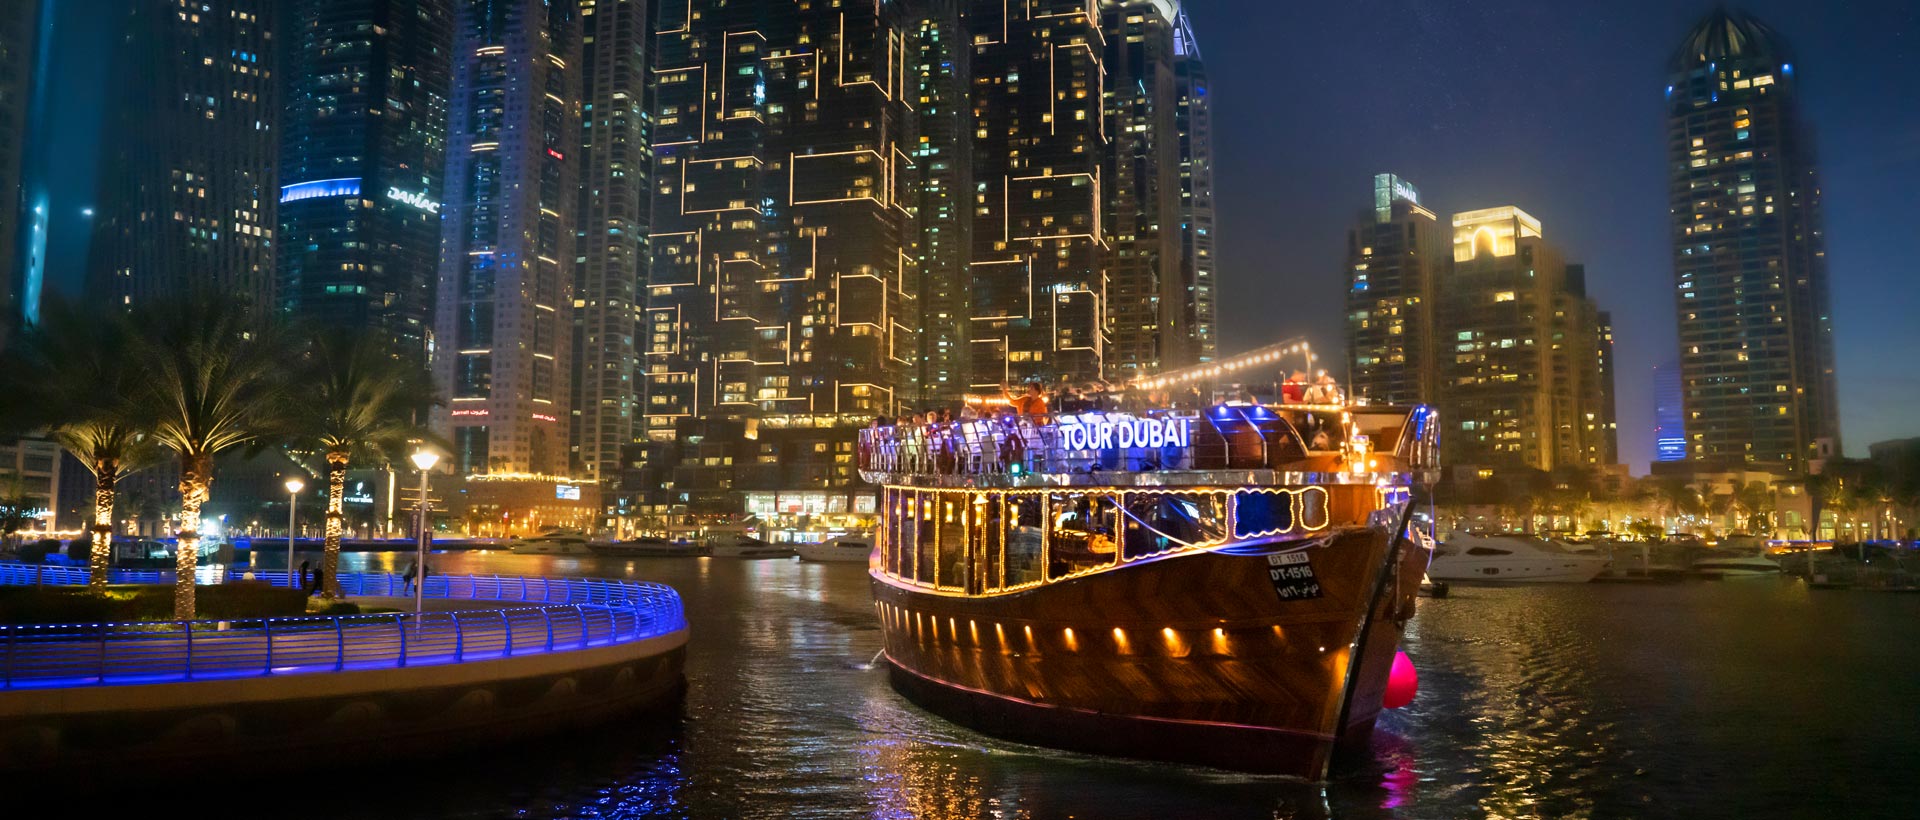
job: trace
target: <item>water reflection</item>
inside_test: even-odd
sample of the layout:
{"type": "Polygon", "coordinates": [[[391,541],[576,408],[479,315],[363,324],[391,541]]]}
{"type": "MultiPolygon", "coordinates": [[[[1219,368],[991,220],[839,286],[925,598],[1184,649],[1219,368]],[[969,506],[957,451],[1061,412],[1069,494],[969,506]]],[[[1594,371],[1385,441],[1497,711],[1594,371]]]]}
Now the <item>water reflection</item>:
{"type": "MultiPolygon", "coordinates": [[[[1669,587],[1456,588],[1453,598],[1422,602],[1406,646],[1421,670],[1421,692],[1411,707],[1385,715],[1365,755],[1343,761],[1328,785],[1084,756],[1004,743],[956,727],[902,701],[870,663],[881,646],[863,566],[707,559],[599,559],[499,554],[436,554],[435,572],[562,573],[660,580],[682,591],[694,635],[687,665],[691,688],[676,717],[654,717],[583,736],[481,752],[432,765],[422,790],[383,774],[364,783],[383,811],[291,806],[282,816],[872,818],[1454,818],[1459,817],[1900,816],[1896,785],[1920,762],[1912,669],[1920,653],[1906,633],[1920,615],[1920,596],[1818,595],[1787,583],[1692,584],[1669,587]]],[[[345,570],[404,569],[410,554],[348,554],[345,570]]]]}

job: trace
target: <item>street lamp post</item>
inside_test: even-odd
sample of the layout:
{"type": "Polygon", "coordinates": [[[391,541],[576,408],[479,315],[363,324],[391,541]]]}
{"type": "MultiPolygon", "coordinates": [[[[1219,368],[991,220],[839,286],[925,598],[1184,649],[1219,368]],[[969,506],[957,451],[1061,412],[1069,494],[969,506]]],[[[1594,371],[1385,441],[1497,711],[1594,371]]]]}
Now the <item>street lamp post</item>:
{"type": "Polygon", "coordinates": [[[416,616],[423,612],[423,598],[427,556],[431,539],[428,496],[430,472],[437,462],[439,455],[429,450],[423,449],[415,452],[410,458],[421,473],[421,482],[418,509],[420,530],[416,547],[414,587],[414,604],[416,616]]]}
{"type": "Polygon", "coordinates": [[[284,486],[290,494],[289,523],[287,542],[287,561],[286,565],[287,585],[290,589],[295,587],[296,582],[293,563],[295,534],[297,525],[296,510],[298,493],[304,489],[304,483],[298,476],[287,479],[284,486]]]}

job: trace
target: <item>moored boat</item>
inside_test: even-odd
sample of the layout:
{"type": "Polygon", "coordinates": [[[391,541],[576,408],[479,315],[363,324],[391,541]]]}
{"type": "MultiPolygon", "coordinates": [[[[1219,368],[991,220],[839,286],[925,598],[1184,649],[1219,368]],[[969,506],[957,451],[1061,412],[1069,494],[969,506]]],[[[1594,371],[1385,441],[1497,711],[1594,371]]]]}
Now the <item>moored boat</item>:
{"type": "Polygon", "coordinates": [[[555,529],[544,532],[537,536],[513,542],[509,550],[514,554],[551,555],[589,555],[588,538],[584,533],[574,530],[555,529]]]}
{"type": "Polygon", "coordinates": [[[672,541],[655,537],[643,537],[610,543],[595,543],[587,545],[595,555],[611,558],[673,557],[697,557],[709,554],[705,547],[698,544],[672,541]]]}
{"type": "Polygon", "coordinates": [[[712,538],[707,545],[708,555],[718,558],[753,559],[786,558],[793,557],[796,553],[792,548],[782,545],[771,544],[760,539],[744,535],[725,535],[712,538]]]}
{"type": "Polygon", "coordinates": [[[1361,746],[1382,706],[1402,627],[1412,613],[1428,552],[1406,538],[1413,492],[1437,472],[1437,424],[1427,409],[1232,405],[1199,413],[1091,414],[981,420],[864,430],[858,454],[862,477],[886,488],[871,577],[894,688],[933,712],[987,733],[1040,745],[1312,778],[1323,778],[1336,749],[1361,746]]]}
{"type": "Polygon", "coordinates": [[[835,563],[855,563],[866,564],[870,561],[873,545],[871,536],[864,534],[851,534],[818,543],[797,544],[795,548],[801,560],[812,562],[835,563]]]}
{"type": "Polygon", "coordinates": [[[1479,583],[1587,583],[1606,568],[1610,560],[1607,556],[1566,552],[1553,543],[1518,535],[1481,535],[1457,533],[1445,541],[1436,552],[1427,575],[1436,580],[1479,583]]]}
{"type": "Polygon", "coordinates": [[[1741,579],[1779,577],[1781,573],[1781,566],[1772,560],[1756,554],[1743,555],[1711,555],[1698,559],[1691,564],[1691,571],[1700,576],[1719,579],[1741,579]]]}

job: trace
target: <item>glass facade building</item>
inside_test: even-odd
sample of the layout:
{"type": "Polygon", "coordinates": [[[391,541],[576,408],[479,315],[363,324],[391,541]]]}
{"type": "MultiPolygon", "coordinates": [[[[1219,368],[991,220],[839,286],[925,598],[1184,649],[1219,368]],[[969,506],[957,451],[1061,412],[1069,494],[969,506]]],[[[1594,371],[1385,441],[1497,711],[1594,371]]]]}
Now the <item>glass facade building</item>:
{"type": "Polygon", "coordinates": [[[441,417],[457,473],[564,474],[569,464],[575,209],[578,203],[580,17],[575,4],[540,0],[457,0],[449,136],[436,313],[434,378],[449,402],[441,417]]]}
{"type": "Polygon", "coordinates": [[[1375,176],[1375,207],[1359,216],[1347,239],[1347,316],[1348,384],[1353,395],[1386,404],[1409,405],[1435,400],[1437,375],[1434,330],[1435,290],[1451,264],[1451,237],[1434,213],[1419,204],[1419,192],[1412,184],[1389,173],[1375,176]]]}
{"type": "Polygon", "coordinates": [[[119,305],[183,294],[237,296],[264,310],[274,305],[276,212],[281,195],[277,173],[278,128],[282,112],[279,96],[278,0],[204,0],[191,4],[130,3],[118,24],[112,82],[105,101],[106,125],[93,243],[89,259],[89,294],[119,305]]]}
{"type": "Polygon", "coordinates": [[[1800,112],[1798,71],[1782,39],[1757,19],[1721,8],[1709,14],[1690,31],[1670,60],[1666,96],[1670,215],[1680,342],[1679,363],[1688,457],[1696,460],[1770,466],[1797,473],[1821,452],[1839,452],[1833,341],[1819,187],[1811,139],[1800,112]]]}
{"type": "Polygon", "coordinates": [[[452,48],[452,0],[297,0],[289,6],[286,32],[289,78],[280,144],[278,297],[290,314],[330,325],[387,334],[424,354],[432,334],[436,271],[439,252],[452,48]]]}
{"type": "Polygon", "coordinates": [[[1176,119],[1180,149],[1182,269],[1190,312],[1185,325],[1191,330],[1191,349],[1200,363],[1214,360],[1218,355],[1217,289],[1218,285],[1215,252],[1214,179],[1210,83],[1199,46],[1187,16],[1182,11],[1178,14],[1174,40],[1177,101],[1176,119]]]}

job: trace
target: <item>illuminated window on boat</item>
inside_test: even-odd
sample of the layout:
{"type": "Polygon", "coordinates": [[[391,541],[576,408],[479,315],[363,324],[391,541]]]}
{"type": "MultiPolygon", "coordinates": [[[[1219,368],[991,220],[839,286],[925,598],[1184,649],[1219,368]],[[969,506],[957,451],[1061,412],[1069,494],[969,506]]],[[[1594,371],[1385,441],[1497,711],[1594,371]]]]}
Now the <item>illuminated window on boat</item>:
{"type": "Polygon", "coordinates": [[[979,585],[978,591],[992,591],[1005,588],[1005,533],[1002,497],[997,493],[975,493],[969,498],[974,512],[970,522],[970,542],[976,545],[974,554],[981,557],[982,564],[976,568],[975,576],[979,585]]]}
{"type": "Polygon", "coordinates": [[[968,494],[959,492],[946,492],[932,495],[936,499],[934,512],[937,534],[938,568],[935,581],[938,588],[957,591],[967,590],[968,564],[968,519],[971,514],[968,494]]]}
{"type": "Polygon", "coordinates": [[[1044,497],[1038,494],[1007,494],[1005,505],[1006,528],[1005,547],[1005,583],[1009,588],[1040,582],[1043,578],[1045,511],[1044,497]]]}
{"type": "Polygon", "coordinates": [[[1193,546],[1219,543],[1225,541],[1226,519],[1226,494],[1222,492],[1183,492],[1179,493],[1131,493],[1124,496],[1127,514],[1124,520],[1123,559],[1130,560],[1193,546]]]}
{"type": "Polygon", "coordinates": [[[1081,572],[1114,565],[1117,557],[1118,510],[1111,497],[1103,494],[1073,493],[1054,493],[1049,495],[1050,528],[1047,541],[1047,577],[1051,580],[1081,572]]]}
{"type": "Polygon", "coordinates": [[[938,494],[930,492],[916,493],[918,502],[915,541],[914,579],[919,583],[930,586],[935,584],[939,564],[936,548],[938,533],[938,523],[935,517],[938,494]]]}

